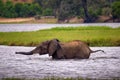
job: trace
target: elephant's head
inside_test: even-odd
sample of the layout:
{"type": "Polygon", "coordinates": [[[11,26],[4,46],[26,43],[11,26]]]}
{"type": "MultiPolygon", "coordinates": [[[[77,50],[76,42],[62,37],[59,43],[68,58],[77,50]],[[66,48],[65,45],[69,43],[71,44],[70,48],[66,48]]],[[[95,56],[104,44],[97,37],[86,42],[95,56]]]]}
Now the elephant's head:
{"type": "Polygon", "coordinates": [[[41,55],[49,53],[48,52],[48,48],[47,50],[48,46],[48,45],[50,41],[46,41],[44,42],[43,42],[39,45],[33,50],[32,49],[31,53],[39,53],[41,55]]]}
{"type": "Polygon", "coordinates": [[[52,40],[51,40],[43,42],[39,45],[33,50],[30,52],[35,53],[39,53],[40,55],[47,54],[48,52],[49,56],[53,56],[52,55],[59,47],[59,40],[58,39],[54,39],[52,40]]]}
{"type": "Polygon", "coordinates": [[[57,59],[64,58],[63,54],[61,53],[56,52],[61,49],[61,47],[58,39],[54,39],[46,42],[43,42],[41,45],[41,52],[39,53],[40,55],[48,53],[50,57],[51,55],[53,59],[57,59]]]}
{"type": "Polygon", "coordinates": [[[59,51],[63,51],[60,49],[62,49],[61,44],[60,46],[59,40],[55,39],[53,40],[52,40],[49,42],[48,49],[49,56],[52,56],[53,59],[64,59],[66,57],[62,54],[63,53],[59,51]]]}
{"type": "Polygon", "coordinates": [[[54,39],[50,41],[48,45],[48,50],[49,56],[53,56],[51,55],[55,54],[56,51],[61,48],[59,44],[59,40],[58,39],[54,39]]]}
{"type": "Polygon", "coordinates": [[[56,50],[60,48],[59,41],[58,39],[54,39],[52,40],[51,40],[43,42],[34,49],[32,51],[28,52],[16,52],[16,54],[22,54],[27,55],[31,55],[35,53],[39,53],[41,55],[45,54],[49,54],[49,56],[54,56],[52,55],[56,52],[54,51],[58,51],[56,50]]]}

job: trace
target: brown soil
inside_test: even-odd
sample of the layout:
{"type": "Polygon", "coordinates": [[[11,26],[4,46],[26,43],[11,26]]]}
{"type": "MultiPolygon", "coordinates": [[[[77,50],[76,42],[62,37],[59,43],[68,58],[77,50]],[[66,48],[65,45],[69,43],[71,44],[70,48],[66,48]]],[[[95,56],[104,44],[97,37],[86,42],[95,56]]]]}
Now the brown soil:
{"type": "Polygon", "coordinates": [[[17,23],[24,22],[28,22],[34,20],[34,18],[30,17],[32,18],[0,18],[0,23],[17,23]]]}
{"type": "Polygon", "coordinates": [[[98,22],[113,22],[112,17],[108,16],[99,16],[97,20],[95,21],[98,22]]]}
{"type": "Polygon", "coordinates": [[[55,18],[51,18],[53,19],[48,18],[37,20],[34,19],[34,17],[29,17],[31,18],[0,18],[0,23],[57,23],[57,19],[55,18]]]}
{"type": "MultiPolygon", "coordinates": [[[[31,18],[0,18],[0,23],[57,23],[58,22],[57,18],[42,18],[38,20],[35,20],[34,17],[29,17],[31,18]]],[[[112,22],[114,21],[110,18],[112,17],[104,16],[99,16],[97,20],[95,21],[98,22],[112,22]]],[[[79,19],[76,17],[69,19],[69,23],[83,23],[84,21],[85,20],[81,18],[79,19]]],[[[66,23],[64,21],[61,23],[66,23]]]]}

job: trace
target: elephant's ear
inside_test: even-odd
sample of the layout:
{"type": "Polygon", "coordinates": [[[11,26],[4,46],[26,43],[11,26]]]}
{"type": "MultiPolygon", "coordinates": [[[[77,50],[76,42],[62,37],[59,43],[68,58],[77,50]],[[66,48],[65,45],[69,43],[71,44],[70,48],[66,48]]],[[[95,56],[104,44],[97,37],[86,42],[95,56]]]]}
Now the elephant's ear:
{"type": "Polygon", "coordinates": [[[54,39],[50,41],[48,49],[49,56],[51,56],[56,52],[54,51],[58,51],[56,50],[60,48],[59,41],[60,40],[54,39]]]}

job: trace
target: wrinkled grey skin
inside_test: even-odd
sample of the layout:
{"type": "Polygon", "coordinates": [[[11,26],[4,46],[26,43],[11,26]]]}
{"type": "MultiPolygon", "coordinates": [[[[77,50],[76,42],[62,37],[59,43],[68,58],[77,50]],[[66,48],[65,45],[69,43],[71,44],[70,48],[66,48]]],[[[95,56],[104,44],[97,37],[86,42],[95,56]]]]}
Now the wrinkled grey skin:
{"type": "Polygon", "coordinates": [[[104,52],[105,51],[101,50],[92,51],[87,44],[79,40],[75,40],[70,42],[64,43],[59,42],[59,41],[58,39],[55,39],[47,41],[41,43],[41,44],[31,51],[29,52],[16,52],[16,54],[33,55],[31,54],[39,53],[41,55],[45,54],[49,54],[50,57],[51,55],[53,59],[71,59],[75,58],[80,59],[88,59],[91,53],[92,53],[100,51],[104,52]]]}

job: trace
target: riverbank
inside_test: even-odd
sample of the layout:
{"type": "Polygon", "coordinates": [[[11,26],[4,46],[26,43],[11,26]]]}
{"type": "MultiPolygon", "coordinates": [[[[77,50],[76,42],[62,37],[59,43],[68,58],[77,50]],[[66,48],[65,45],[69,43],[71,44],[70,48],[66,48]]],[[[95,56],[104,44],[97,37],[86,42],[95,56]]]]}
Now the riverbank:
{"type": "MultiPolygon", "coordinates": [[[[0,17],[0,24],[14,24],[12,23],[19,24],[25,24],[29,23],[33,24],[38,23],[43,23],[41,24],[46,23],[50,23],[48,24],[53,23],[54,23],[54,24],[59,22],[57,18],[52,18],[54,17],[49,18],[51,17],[45,17],[43,16],[39,19],[35,19],[35,17],[19,18],[4,18],[0,17]]],[[[111,17],[107,16],[99,16],[97,20],[94,22],[99,23],[105,23],[103,22],[107,23],[105,22],[110,23],[114,23],[112,19],[111,21],[111,17]]],[[[70,21],[68,23],[70,24],[73,23],[71,24],[76,23],[84,23],[84,19],[82,18],[74,17],[68,20],[70,21]]],[[[66,21],[60,21],[60,23],[66,23],[66,21]]]]}
{"type": "Polygon", "coordinates": [[[93,26],[95,27],[59,27],[50,29],[46,29],[37,31],[25,32],[0,32],[0,44],[2,45],[19,46],[35,46],[40,43],[44,41],[49,40],[55,38],[59,39],[62,42],[66,42],[74,40],[80,40],[84,41],[90,45],[91,46],[120,46],[120,27],[116,28],[112,28],[103,26],[104,27],[93,26]]]}
{"type": "Polygon", "coordinates": [[[29,22],[34,20],[35,19],[31,17],[29,18],[0,18],[0,22],[1,24],[4,23],[4,24],[11,23],[22,23],[29,22]]]}
{"type": "Polygon", "coordinates": [[[50,19],[52,18],[44,18],[37,20],[36,21],[34,17],[30,17],[28,18],[0,18],[0,24],[11,24],[15,23],[16,24],[20,24],[33,23],[33,24],[38,23],[57,23],[57,19],[55,18],[50,19]]]}

